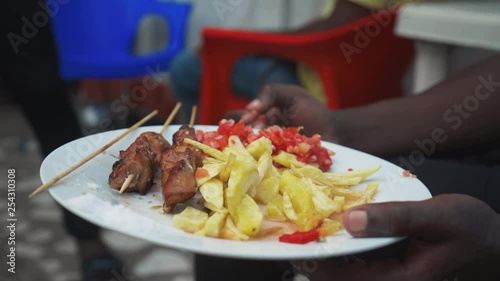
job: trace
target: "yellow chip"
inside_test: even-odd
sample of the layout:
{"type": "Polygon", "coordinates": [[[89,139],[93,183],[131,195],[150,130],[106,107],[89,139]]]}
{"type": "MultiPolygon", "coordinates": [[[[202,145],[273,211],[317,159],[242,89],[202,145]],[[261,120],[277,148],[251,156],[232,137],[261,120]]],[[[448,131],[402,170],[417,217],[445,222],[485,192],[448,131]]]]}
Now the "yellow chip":
{"type": "Polygon", "coordinates": [[[217,176],[221,172],[224,167],[224,166],[223,162],[218,161],[215,161],[211,162],[207,162],[200,168],[197,169],[200,170],[202,169],[205,170],[202,174],[199,170],[196,174],[196,179],[197,185],[198,187],[202,185],[211,179],[217,176]]]}
{"type": "Polygon", "coordinates": [[[359,199],[362,195],[362,193],[345,188],[341,188],[334,186],[330,188],[330,197],[339,196],[340,196],[344,197],[348,199],[355,200],[359,199]]]}
{"type": "Polygon", "coordinates": [[[302,213],[314,209],[311,192],[311,188],[306,185],[289,171],[285,171],[282,175],[280,181],[280,190],[283,194],[285,192],[289,195],[296,213],[302,213]]]}
{"type": "Polygon", "coordinates": [[[246,149],[247,149],[249,153],[253,156],[255,160],[259,160],[265,152],[266,153],[272,154],[272,141],[265,137],[262,137],[258,139],[249,144],[246,149]]]}
{"type": "Polygon", "coordinates": [[[186,138],[185,137],[184,142],[189,144],[201,150],[205,153],[220,161],[226,162],[228,157],[218,150],[208,146],[202,143],[186,138]]]}
{"type": "Polygon", "coordinates": [[[273,157],[273,160],[278,163],[285,167],[290,168],[292,167],[292,165],[296,167],[303,167],[307,165],[308,164],[298,161],[296,156],[292,154],[282,151],[279,154],[273,157]]]}
{"type": "Polygon", "coordinates": [[[374,182],[369,184],[368,185],[364,192],[363,191],[363,195],[366,199],[367,203],[371,203],[374,197],[378,190],[378,186],[379,186],[378,182],[374,182]]]}
{"type": "Polygon", "coordinates": [[[314,204],[314,208],[325,218],[330,216],[333,213],[339,209],[339,208],[338,204],[335,204],[334,200],[331,199],[322,192],[317,188],[313,188],[312,193],[312,199],[314,204]]]}
{"type": "Polygon", "coordinates": [[[259,207],[255,201],[248,195],[245,195],[241,201],[237,208],[237,213],[235,219],[237,228],[240,232],[249,236],[253,236],[258,233],[262,224],[263,220],[263,216],[259,207]]]}
{"type": "Polygon", "coordinates": [[[333,199],[335,206],[336,204],[336,208],[335,212],[337,213],[341,213],[345,205],[345,197],[341,196],[337,196],[333,199]]]}
{"type": "Polygon", "coordinates": [[[297,215],[295,211],[291,200],[290,197],[287,192],[284,192],[283,195],[283,211],[288,219],[292,221],[296,221],[297,219],[297,215]]]}
{"type": "Polygon", "coordinates": [[[272,158],[270,153],[266,152],[259,158],[258,163],[258,170],[260,178],[260,181],[265,178],[271,168],[272,164],[272,158]]]}
{"type": "Polygon", "coordinates": [[[283,203],[283,197],[280,195],[276,195],[266,206],[266,208],[265,217],[270,220],[275,221],[286,221],[287,217],[284,212],[283,203]]]}
{"type": "Polygon", "coordinates": [[[235,163],[236,159],[236,154],[232,153],[230,153],[228,157],[228,160],[221,171],[219,175],[219,179],[223,182],[227,182],[229,179],[231,171],[235,163]]]}
{"type": "Polygon", "coordinates": [[[317,184],[330,186],[332,183],[320,169],[312,166],[308,165],[298,169],[292,166],[292,170],[297,174],[301,175],[302,177],[306,177],[312,180],[313,180],[313,182],[317,184]]]}
{"type": "Polygon", "coordinates": [[[208,219],[201,230],[197,231],[196,234],[199,235],[213,237],[219,237],[221,231],[226,221],[227,213],[228,215],[227,211],[223,211],[225,212],[214,212],[208,219]]]}
{"type": "Polygon", "coordinates": [[[271,176],[272,177],[267,177],[263,179],[257,187],[255,199],[259,202],[263,204],[267,204],[274,198],[279,194],[279,185],[280,179],[279,177],[271,176]]]}
{"type": "Polygon", "coordinates": [[[236,161],[234,166],[231,171],[225,196],[225,203],[227,208],[232,216],[236,216],[236,210],[242,199],[252,186],[257,185],[259,180],[259,176],[256,163],[248,161],[243,161],[238,157],[236,157],[236,161]]]}
{"type": "Polygon", "coordinates": [[[324,218],[322,214],[315,210],[309,210],[305,212],[299,214],[298,213],[296,222],[298,229],[298,231],[303,232],[307,232],[312,230],[320,226],[323,222],[324,218]]]}
{"type": "Polygon", "coordinates": [[[242,241],[247,240],[251,237],[242,233],[237,229],[231,217],[232,216],[227,216],[225,224],[220,233],[220,238],[234,240],[242,241]]]}
{"type": "Polygon", "coordinates": [[[200,187],[200,191],[205,201],[205,206],[209,209],[213,211],[219,211],[223,209],[224,198],[223,193],[223,182],[215,178],[208,181],[200,187]]]}
{"type": "Polygon", "coordinates": [[[325,174],[329,179],[344,178],[360,177],[362,181],[376,172],[380,170],[381,166],[380,165],[366,169],[346,172],[328,173],[325,174]]]}
{"type": "Polygon", "coordinates": [[[341,227],[341,223],[340,222],[328,219],[325,219],[323,222],[322,226],[318,228],[318,231],[321,237],[326,237],[331,235],[338,231],[341,227]]]}
{"type": "Polygon", "coordinates": [[[347,210],[353,207],[354,207],[366,204],[371,203],[378,189],[378,183],[376,182],[374,183],[370,183],[365,190],[360,198],[355,201],[354,203],[346,205],[343,206],[343,210],[347,210]]]}
{"type": "Polygon", "coordinates": [[[191,207],[188,207],[181,213],[173,216],[173,226],[177,228],[190,233],[194,233],[200,230],[208,219],[208,214],[206,213],[191,207]]]}
{"type": "Polygon", "coordinates": [[[247,150],[242,143],[238,136],[233,135],[229,137],[228,142],[228,147],[231,151],[231,152],[244,157],[249,159],[247,160],[250,161],[256,161],[253,157],[247,150]]]}

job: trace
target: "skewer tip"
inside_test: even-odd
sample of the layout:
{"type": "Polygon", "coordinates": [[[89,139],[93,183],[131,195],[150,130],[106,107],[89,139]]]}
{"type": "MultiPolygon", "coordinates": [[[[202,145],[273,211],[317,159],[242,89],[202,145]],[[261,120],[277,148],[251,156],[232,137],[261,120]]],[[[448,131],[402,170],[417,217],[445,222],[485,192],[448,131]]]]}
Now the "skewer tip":
{"type": "Polygon", "coordinates": [[[39,191],[38,193],[35,189],[35,191],[31,193],[28,197],[30,199],[31,199],[39,193],[39,191]]]}
{"type": "Polygon", "coordinates": [[[169,116],[165,122],[159,134],[161,134],[161,135],[165,132],[167,128],[170,124],[175,116],[176,116],[182,105],[182,103],[180,102],[178,102],[169,116]]]}
{"type": "Polygon", "coordinates": [[[134,175],[129,175],[123,184],[119,192],[120,195],[126,190],[132,181],[134,177],[134,175]]]}
{"type": "Polygon", "coordinates": [[[58,180],[57,176],[56,178],[55,178],[51,181],[47,183],[43,184],[40,186],[29,195],[28,198],[30,199],[37,195],[41,193],[50,187],[53,183],[54,182],[58,180]]]}
{"type": "Polygon", "coordinates": [[[197,107],[195,104],[192,109],[192,110],[189,126],[192,127],[193,127],[195,122],[197,111],[197,107]]]}

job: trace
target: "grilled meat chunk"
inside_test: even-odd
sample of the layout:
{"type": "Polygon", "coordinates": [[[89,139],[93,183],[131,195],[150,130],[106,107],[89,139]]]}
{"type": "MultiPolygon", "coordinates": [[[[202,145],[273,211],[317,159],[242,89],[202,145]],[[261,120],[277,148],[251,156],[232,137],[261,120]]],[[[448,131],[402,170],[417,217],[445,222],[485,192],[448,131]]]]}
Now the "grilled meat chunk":
{"type": "Polygon", "coordinates": [[[156,167],[159,167],[161,156],[166,149],[171,147],[170,143],[161,135],[157,133],[151,132],[146,132],[141,135],[142,136],[146,139],[150,147],[150,150],[155,154],[154,157],[154,162],[156,167]]]}
{"type": "Polygon", "coordinates": [[[165,153],[162,163],[162,189],[164,201],[164,207],[165,212],[170,212],[177,203],[183,202],[193,197],[196,192],[195,168],[192,164],[194,160],[192,151],[188,148],[182,152],[176,152],[172,150],[173,159],[171,158],[165,153]],[[171,162],[171,160],[176,160],[176,162],[171,162]]]}
{"type": "Polygon", "coordinates": [[[177,146],[184,147],[188,147],[192,149],[194,154],[195,159],[195,163],[197,167],[202,165],[202,160],[203,152],[199,149],[185,143],[184,144],[184,139],[186,138],[197,141],[196,135],[194,129],[186,125],[183,125],[179,130],[179,131],[174,134],[173,139],[173,144],[176,148],[177,146]]]}
{"type": "Polygon", "coordinates": [[[145,132],[138,137],[125,151],[120,151],[120,160],[114,163],[109,179],[109,184],[110,188],[119,190],[129,175],[135,175],[129,186],[127,187],[126,192],[138,192],[141,194],[146,194],[153,184],[154,174],[160,165],[161,156],[165,150],[169,148],[170,144],[164,139],[162,135],[152,132],[145,132]]]}
{"type": "Polygon", "coordinates": [[[195,175],[197,167],[202,164],[202,152],[198,149],[183,142],[184,138],[188,138],[196,140],[194,129],[187,126],[183,126],[174,134],[173,141],[173,147],[164,152],[161,159],[162,181],[162,188],[164,203],[163,207],[165,212],[170,212],[177,203],[183,202],[193,197],[196,192],[196,180],[195,175]]]}
{"type": "Polygon", "coordinates": [[[109,184],[110,188],[119,190],[129,175],[134,175],[134,178],[126,190],[128,192],[138,192],[141,194],[146,194],[149,189],[153,184],[154,174],[154,166],[149,154],[137,147],[135,150],[127,152],[127,157],[117,161],[113,166],[113,170],[109,177],[109,184]]]}

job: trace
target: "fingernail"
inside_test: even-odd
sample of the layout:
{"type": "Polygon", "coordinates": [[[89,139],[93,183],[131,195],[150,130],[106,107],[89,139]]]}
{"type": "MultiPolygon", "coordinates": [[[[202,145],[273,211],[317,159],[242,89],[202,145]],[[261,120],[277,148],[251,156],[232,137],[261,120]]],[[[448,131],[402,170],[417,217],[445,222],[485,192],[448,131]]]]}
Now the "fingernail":
{"type": "Polygon", "coordinates": [[[254,100],[247,105],[247,109],[252,109],[254,110],[260,107],[261,105],[261,101],[257,99],[254,100]]]}
{"type": "Polygon", "coordinates": [[[368,221],[367,215],[367,211],[357,210],[353,210],[349,215],[348,227],[350,231],[355,233],[364,232],[366,229],[368,221]]]}

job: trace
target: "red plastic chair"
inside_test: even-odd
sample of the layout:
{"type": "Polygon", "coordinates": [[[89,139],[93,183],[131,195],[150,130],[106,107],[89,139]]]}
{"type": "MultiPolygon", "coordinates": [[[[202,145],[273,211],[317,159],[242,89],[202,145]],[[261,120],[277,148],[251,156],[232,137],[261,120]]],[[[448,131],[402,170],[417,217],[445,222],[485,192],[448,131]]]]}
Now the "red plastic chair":
{"type": "Polygon", "coordinates": [[[326,94],[328,108],[338,109],[362,105],[386,98],[402,95],[401,81],[413,54],[413,45],[411,41],[393,36],[393,32],[396,15],[396,10],[383,12],[391,15],[384,27],[377,19],[377,15],[373,15],[333,30],[319,33],[302,35],[287,35],[248,31],[227,30],[216,28],[206,28],[203,32],[204,43],[202,51],[202,76],[199,123],[204,124],[217,124],[227,110],[243,109],[249,101],[235,95],[231,89],[231,74],[236,61],[245,55],[268,55],[305,63],[317,72],[323,83],[323,89],[326,94]],[[369,43],[364,45],[360,44],[361,34],[365,34],[369,39],[369,43]],[[350,62],[343,53],[342,48],[354,51],[349,57],[350,62]]]}

